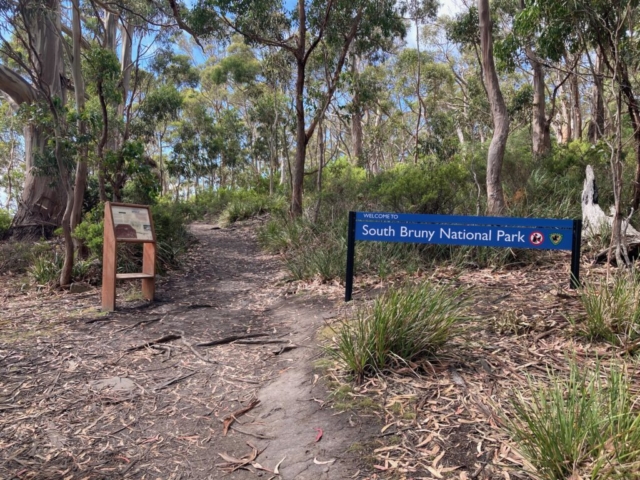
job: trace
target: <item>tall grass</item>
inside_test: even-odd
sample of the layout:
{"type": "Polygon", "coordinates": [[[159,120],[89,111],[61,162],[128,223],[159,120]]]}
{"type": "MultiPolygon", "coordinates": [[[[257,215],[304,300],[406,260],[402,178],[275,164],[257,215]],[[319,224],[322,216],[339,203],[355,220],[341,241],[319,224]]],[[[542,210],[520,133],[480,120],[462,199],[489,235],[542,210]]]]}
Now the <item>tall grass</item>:
{"type": "Polygon", "coordinates": [[[623,370],[614,368],[606,374],[599,367],[594,370],[581,370],[577,363],[571,362],[569,378],[563,379],[549,373],[549,385],[530,380],[524,392],[517,392],[512,402],[513,416],[507,420],[507,425],[521,452],[535,470],[533,475],[543,480],[558,480],[570,478],[625,479],[640,478],[640,420],[636,406],[637,399],[632,396],[629,388],[630,378],[623,370]]]}
{"type": "Polygon", "coordinates": [[[584,321],[580,322],[571,319],[575,326],[590,340],[603,340],[616,345],[625,345],[636,341],[640,336],[640,279],[635,272],[624,272],[615,276],[612,282],[598,284],[587,281],[579,293],[580,300],[585,311],[584,321]]]}
{"type": "Polygon", "coordinates": [[[339,327],[334,344],[328,349],[329,353],[343,363],[359,382],[368,374],[380,371],[397,362],[408,362],[423,356],[432,356],[447,343],[454,334],[459,331],[459,324],[464,315],[464,303],[461,290],[455,287],[424,282],[420,284],[391,289],[374,301],[373,305],[359,308],[352,319],[346,320],[339,327]]]}

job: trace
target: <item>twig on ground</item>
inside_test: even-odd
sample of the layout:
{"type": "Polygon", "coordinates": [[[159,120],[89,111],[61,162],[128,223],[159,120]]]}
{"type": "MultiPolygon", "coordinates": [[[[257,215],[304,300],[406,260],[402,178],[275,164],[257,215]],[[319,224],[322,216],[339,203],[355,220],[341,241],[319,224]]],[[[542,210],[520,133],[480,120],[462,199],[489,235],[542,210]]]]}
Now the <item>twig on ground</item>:
{"type": "Polygon", "coordinates": [[[152,346],[159,344],[166,343],[175,340],[180,339],[182,335],[176,334],[168,334],[155,340],[150,341],[143,344],[128,348],[126,351],[129,352],[143,349],[152,346]]]}
{"type": "Polygon", "coordinates": [[[196,344],[197,347],[205,347],[221,345],[230,343],[238,340],[258,337],[269,336],[269,334],[263,333],[257,333],[253,334],[235,335],[227,337],[221,339],[203,343],[196,344]]]}
{"type": "Polygon", "coordinates": [[[250,411],[258,405],[260,404],[260,400],[256,398],[251,400],[248,406],[240,409],[234,412],[223,420],[223,436],[226,436],[228,430],[232,424],[236,421],[237,417],[241,416],[245,414],[250,411]]]}

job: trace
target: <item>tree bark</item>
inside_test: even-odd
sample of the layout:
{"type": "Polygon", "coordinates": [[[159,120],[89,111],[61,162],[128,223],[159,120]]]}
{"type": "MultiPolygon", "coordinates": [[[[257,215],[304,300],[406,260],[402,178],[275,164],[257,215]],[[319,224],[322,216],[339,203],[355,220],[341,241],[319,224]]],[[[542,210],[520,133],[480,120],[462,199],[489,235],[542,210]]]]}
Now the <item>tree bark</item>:
{"type": "Polygon", "coordinates": [[[291,215],[295,218],[302,215],[302,206],[303,186],[307,139],[305,129],[304,95],[305,65],[303,60],[297,60],[297,74],[295,90],[296,120],[296,154],[293,175],[293,185],[291,209],[291,215]]]}
{"type": "Polygon", "coordinates": [[[533,74],[533,101],[532,124],[532,136],[533,152],[534,156],[539,157],[545,156],[551,151],[550,129],[550,125],[546,117],[544,72],[542,64],[537,59],[533,51],[528,47],[526,51],[533,74]]]}
{"type": "MultiPolygon", "coordinates": [[[[582,133],[582,115],[580,102],[579,83],[578,77],[575,72],[570,75],[571,105],[572,129],[572,133],[571,140],[580,140],[582,133]]],[[[577,69],[577,64],[575,68],[577,69]]]]}
{"type": "MultiPolygon", "coordinates": [[[[81,48],[82,32],[80,16],[80,9],[79,0],[72,0],[72,53],[71,66],[74,85],[76,106],[79,116],[77,123],[78,132],[80,137],[86,136],[86,124],[82,119],[82,115],[85,105],[85,93],[84,80],[81,67],[81,48]]],[[[79,149],[74,189],[73,208],[71,215],[70,227],[72,231],[75,230],[76,226],[81,222],[84,197],[87,182],[88,168],[87,162],[88,150],[87,146],[84,145],[79,149]]]]}
{"type": "Polygon", "coordinates": [[[358,59],[356,55],[352,55],[352,74],[355,85],[352,102],[353,110],[351,120],[352,146],[354,160],[356,165],[361,167],[365,166],[363,151],[363,140],[362,117],[362,107],[360,102],[359,85],[359,80],[358,59]]]}
{"type": "MultiPolygon", "coordinates": [[[[31,5],[29,0],[19,7],[24,9],[25,32],[16,30],[15,35],[21,36],[29,46],[27,53],[32,69],[30,75],[35,88],[17,74],[4,67],[0,67],[0,90],[4,91],[16,104],[26,103],[31,104],[42,99],[43,95],[53,98],[58,97],[64,105],[65,94],[60,81],[64,71],[60,38],[59,0],[45,0],[42,6],[31,5]]],[[[58,185],[58,176],[38,175],[34,163],[34,158],[43,154],[49,134],[34,124],[25,126],[25,181],[22,195],[12,224],[11,235],[19,239],[47,236],[60,225],[65,207],[65,190],[58,185]]]]}
{"type": "Polygon", "coordinates": [[[604,97],[603,84],[603,62],[601,50],[599,47],[597,50],[595,64],[593,67],[593,78],[594,84],[592,88],[592,116],[588,131],[588,135],[589,139],[592,143],[596,143],[604,134],[605,122],[604,97]]]}
{"type": "Polygon", "coordinates": [[[487,167],[487,194],[488,198],[487,213],[491,215],[503,215],[505,208],[505,203],[501,177],[503,159],[509,132],[509,118],[506,106],[501,92],[493,56],[492,25],[488,0],[478,0],[478,9],[481,46],[481,63],[483,68],[485,84],[492,113],[494,128],[493,136],[488,150],[487,167]]]}

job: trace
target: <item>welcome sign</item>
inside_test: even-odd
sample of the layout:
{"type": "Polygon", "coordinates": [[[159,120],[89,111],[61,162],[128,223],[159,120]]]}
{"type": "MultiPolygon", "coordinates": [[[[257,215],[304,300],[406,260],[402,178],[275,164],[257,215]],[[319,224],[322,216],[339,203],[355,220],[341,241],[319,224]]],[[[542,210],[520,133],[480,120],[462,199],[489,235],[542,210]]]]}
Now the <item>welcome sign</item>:
{"type": "Polygon", "coordinates": [[[349,221],[347,260],[347,271],[345,301],[350,301],[352,294],[355,247],[355,241],[376,241],[406,243],[436,244],[553,250],[571,250],[572,254],[570,287],[575,289],[579,284],[579,263],[582,220],[541,219],[500,217],[454,216],[409,214],[373,212],[349,212],[349,221]]]}

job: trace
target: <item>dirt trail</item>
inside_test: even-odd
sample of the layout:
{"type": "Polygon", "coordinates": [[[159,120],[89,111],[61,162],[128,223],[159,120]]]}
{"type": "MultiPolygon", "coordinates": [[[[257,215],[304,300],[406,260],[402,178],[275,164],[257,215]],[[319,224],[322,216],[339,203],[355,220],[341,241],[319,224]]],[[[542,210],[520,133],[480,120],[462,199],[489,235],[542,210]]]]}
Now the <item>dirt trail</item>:
{"type": "Polygon", "coordinates": [[[312,366],[319,353],[314,336],[325,320],[336,315],[341,305],[338,290],[329,295],[290,292],[284,283],[279,259],[261,253],[255,241],[255,225],[250,224],[224,229],[198,223],[192,229],[199,241],[182,273],[175,273],[158,284],[156,303],[118,299],[118,311],[105,317],[98,312],[99,292],[41,298],[32,294],[5,293],[0,327],[0,478],[128,478],[197,479],[234,478],[331,479],[358,478],[358,459],[348,455],[349,446],[369,437],[375,425],[350,413],[339,413],[326,406],[327,393],[312,366]],[[253,399],[261,400],[257,406],[236,419],[224,437],[222,420],[252,404],[253,399]],[[238,342],[201,348],[196,344],[251,334],[264,334],[238,342]],[[258,452],[258,456],[244,469],[232,471],[236,460],[251,459],[258,452]],[[272,473],[279,464],[279,477],[272,473]]]}

